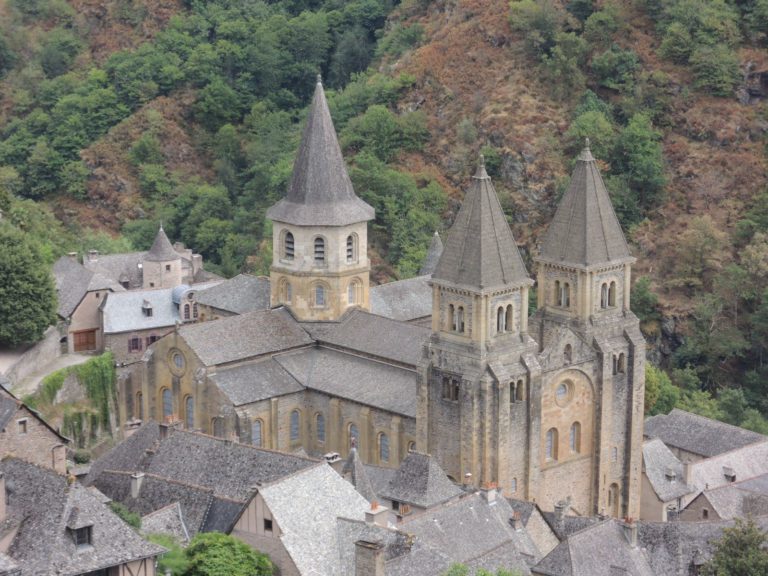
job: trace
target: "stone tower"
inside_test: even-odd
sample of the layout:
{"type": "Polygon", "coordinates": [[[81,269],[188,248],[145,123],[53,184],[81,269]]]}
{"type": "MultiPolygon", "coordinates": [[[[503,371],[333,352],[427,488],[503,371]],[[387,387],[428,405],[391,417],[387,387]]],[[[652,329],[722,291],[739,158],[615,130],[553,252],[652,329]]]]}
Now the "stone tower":
{"type": "Polygon", "coordinates": [[[526,403],[529,374],[522,358],[536,353],[536,344],[528,335],[528,291],[533,282],[528,275],[490,179],[481,160],[454,224],[446,236],[445,245],[431,280],[433,292],[432,334],[419,367],[419,404],[417,412],[417,430],[419,447],[436,457],[445,471],[456,480],[478,485],[496,483],[510,492],[517,471],[524,475],[526,453],[524,442],[528,435],[528,414],[526,403]]]}
{"type": "Polygon", "coordinates": [[[143,288],[172,288],[182,284],[182,256],[175,251],[161,225],[157,233],[152,246],[143,259],[142,266],[143,288]]]}
{"type": "Polygon", "coordinates": [[[535,478],[536,496],[546,505],[569,495],[578,512],[585,514],[601,512],[614,516],[639,516],[642,428],[643,419],[645,343],[639,329],[639,321],[630,310],[630,273],[634,262],[587,140],[586,146],[579,156],[568,188],[543,239],[537,261],[538,311],[531,321],[531,334],[539,344],[539,362],[542,372],[539,395],[540,467],[535,478]]]}
{"type": "Polygon", "coordinates": [[[284,304],[301,320],[335,321],[351,306],[369,309],[369,277],[370,265],[367,255],[367,222],[374,218],[374,209],[356,195],[346,169],[319,76],[287,195],[268,210],[267,216],[273,223],[273,263],[271,269],[271,302],[273,306],[284,304]]]}

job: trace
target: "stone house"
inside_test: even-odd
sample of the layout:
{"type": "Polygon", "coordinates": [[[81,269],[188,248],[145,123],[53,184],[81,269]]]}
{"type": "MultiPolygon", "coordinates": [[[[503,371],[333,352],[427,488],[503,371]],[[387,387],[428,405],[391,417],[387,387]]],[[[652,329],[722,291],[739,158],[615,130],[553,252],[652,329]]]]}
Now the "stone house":
{"type": "Polygon", "coordinates": [[[705,490],[698,494],[678,515],[679,520],[684,521],[730,520],[737,518],[768,516],[768,473],[745,480],[731,483],[711,489],[705,490]]]}
{"type": "Polygon", "coordinates": [[[413,448],[433,455],[450,477],[477,486],[499,485],[507,496],[534,501],[546,510],[568,497],[575,513],[638,517],[640,510],[645,344],[629,302],[633,259],[588,145],[578,157],[571,181],[544,239],[538,257],[538,312],[529,317],[528,292],[534,281],[529,277],[490,179],[481,161],[431,274],[382,290],[376,309],[390,318],[368,312],[373,305],[367,245],[367,224],[374,210],[353,193],[321,84],[317,85],[287,195],[267,212],[273,224],[273,262],[269,280],[271,308],[180,328],[154,344],[120,387],[121,420],[180,418],[187,427],[276,449],[347,455],[354,441],[362,461],[395,469],[413,448]]]}
{"type": "Polygon", "coordinates": [[[166,550],[144,540],[107,507],[98,496],[84,487],[62,475],[12,457],[5,457],[0,464],[0,520],[4,529],[0,541],[0,562],[9,560],[15,564],[20,576],[31,576],[41,574],[55,574],[63,576],[155,576],[155,559],[166,550]]]}
{"type": "Polygon", "coordinates": [[[0,457],[12,455],[33,463],[40,466],[52,469],[61,474],[66,473],[66,446],[69,440],[61,435],[49,425],[35,412],[0,385],[0,457]]]}
{"type": "Polygon", "coordinates": [[[683,506],[683,499],[697,491],[695,487],[689,484],[692,480],[691,475],[692,466],[690,462],[682,463],[660,439],[656,438],[643,443],[643,469],[640,519],[648,521],[667,521],[670,510],[679,511],[683,506]]]}

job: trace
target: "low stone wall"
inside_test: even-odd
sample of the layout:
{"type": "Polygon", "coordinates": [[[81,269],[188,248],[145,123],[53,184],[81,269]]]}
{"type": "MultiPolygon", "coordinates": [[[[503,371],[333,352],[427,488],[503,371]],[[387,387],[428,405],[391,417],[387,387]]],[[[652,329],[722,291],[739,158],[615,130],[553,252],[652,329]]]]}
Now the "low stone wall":
{"type": "Polygon", "coordinates": [[[17,385],[36,370],[62,355],[61,345],[59,341],[61,336],[56,326],[50,326],[41,340],[28,350],[5,372],[5,375],[10,381],[13,386],[17,385]]]}

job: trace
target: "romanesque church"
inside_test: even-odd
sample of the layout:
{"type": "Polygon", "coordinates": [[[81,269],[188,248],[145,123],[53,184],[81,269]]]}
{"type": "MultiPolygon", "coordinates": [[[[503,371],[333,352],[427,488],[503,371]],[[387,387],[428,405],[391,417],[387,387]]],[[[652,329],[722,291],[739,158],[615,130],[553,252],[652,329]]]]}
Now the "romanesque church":
{"type": "Polygon", "coordinates": [[[529,290],[535,285],[523,262],[488,174],[481,160],[454,223],[420,277],[370,288],[366,230],[375,213],[354,191],[345,166],[322,87],[318,81],[287,195],[267,212],[273,226],[273,259],[265,307],[245,313],[182,325],[150,346],[119,384],[120,418],[128,430],[142,420],[157,420],[258,446],[313,455],[346,456],[353,445],[365,463],[393,469],[413,450],[431,453],[455,482],[477,486],[499,485],[507,495],[537,502],[545,511],[566,500],[575,513],[639,517],[645,345],[630,304],[631,255],[588,144],[578,157],[569,186],[542,241],[537,257],[536,312],[529,316],[529,290]]]}

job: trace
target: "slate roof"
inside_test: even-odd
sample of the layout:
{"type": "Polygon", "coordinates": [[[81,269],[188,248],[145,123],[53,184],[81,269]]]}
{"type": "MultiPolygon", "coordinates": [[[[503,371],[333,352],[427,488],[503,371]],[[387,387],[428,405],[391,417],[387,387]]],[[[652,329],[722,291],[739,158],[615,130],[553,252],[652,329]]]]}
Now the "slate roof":
{"type": "Polygon", "coordinates": [[[446,235],[445,246],[432,276],[432,279],[478,290],[516,284],[532,284],[500,204],[494,187],[481,161],[453,225],[446,235]]]}
{"type": "Polygon", "coordinates": [[[252,311],[269,309],[271,305],[270,300],[270,280],[266,277],[259,277],[246,274],[240,274],[215,286],[198,292],[196,299],[198,303],[236,314],[241,314],[252,311]]]}
{"type": "Polygon", "coordinates": [[[204,365],[208,366],[252,358],[311,344],[312,339],[284,308],[251,312],[246,314],[222,318],[215,321],[186,325],[179,328],[179,333],[194,351],[204,365]]]}
{"type": "Polygon", "coordinates": [[[365,467],[360,458],[356,448],[353,446],[350,451],[346,460],[342,468],[342,476],[349,481],[355,488],[367,501],[372,503],[378,501],[378,497],[368,477],[365,467]]]}
{"type": "Polygon", "coordinates": [[[389,484],[396,474],[396,469],[393,468],[377,466],[368,464],[364,464],[364,468],[373,490],[377,497],[377,501],[381,501],[383,492],[386,490],[389,484]]]}
{"type": "Polygon", "coordinates": [[[160,425],[156,422],[150,421],[145,423],[132,434],[93,462],[84,483],[88,486],[93,484],[98,477],[105,471],[123,471],[130,472],[146,470],[149,463],[160,440],[160,425]]]}
{"type": "Polygon", "coordinates": [[[181,258],[181,255],[176,252],[164,231],[161,225],[150,249],[146,254],[144,258],[145,261],[156,262],[162,262],[176,260],[181,258]]]}
{"type": "Polygon", "coordinates": [[[322,462],[261,488],[259,492],[281,531],[280,538],[287,552],[301,575],[336,576],[340,574],[340,545],[337,528],[337,517],[363,521],[370,504],[347,482],[343,479],[326,463],[322,462]]]}
{"type": "Polygon", "coordinates": [[[420,276],[426,275],[431,276],[435,270],[444,249],[442,241],[438,231],[435,231],[431,240],[425,259],[419,272],[420,276]]]}
{"type": "Polygon", "coordinates": [[[554,263],[583,267],[618,261],[633,261],[630,251],[594,158],[592,154],[588,142],[579,156],[568,187],[542,240],[539,259],[554,263]]]}
{"type": "Polygon", "coordinates": [[[643,461],[644,471],[659,500],[663,502],[669,502],[695,491],[695,488],[686,484],[682,462],[674,455],[660,439],[657,438],[643,443],[643,461]],[[674,479],[669,479],[668,472],[674,473],[674,479]]]}
{"type": "Polygon", "coordinates": [[[348,311],[338,323],[303,323],[304,328],[319,342],[352,350],[376,357],[392,361],[408,366],[415,367],[422,355],[423,344],[428,340],[432,329],[410,324],[399,322],[358,309],[348,311]]]}
{"type": "Polygon", "coordinates": [[[358,197],[355,193],[341,152],[320,79],[317,84],[302,137],[287,195],[267,211],[267,219],[303,226],[342,226],[374,219],[374,209],[358,197]]]}
{"type": "Polygon", "coordinates": [[[142,533],[147,534],[166,534],[171,536],[184,547],[190,540],[190,535],[183,520],[181,506],[177,501],[167,506],[156,511],[149,513],[141,518],[141,525],[142,533]]]}
{"type": "Polygon", "coordinates": [[[227,397],[235,407],[267,399],[301,391],[305,388],[273,358],[222,370],[208,377],[227,397]]]}
{"type": "Polygon", "coordinates": [[[120,283],[124,281],[129,282],[129,290],[143,287],[143,277],[142,264],[147,253],[145,252],[133,252],[131,253],[105,255],[98,255],[94,261],[89,260],[87,254],[83,260],[83,266],[87,269],[100,274],[104,277],[109,278],[120,283]]]}
{"type": "Polygon", "coordinates": [[[370,287],[370,301],[371,313],[398,321],[406,322],[432,316],[432,289],[429,283],[430,276],[424,275],[416,277],[370,287]]]}
{"type": "Polygon", "coordinates": [[[705,490],[702,495],[709,501],[711,507],[721,519],[729,519],[768,515],[768,474],[761,475],[741,482],[730,483],[711,490],[705,490]]]}
{"type": "Polygon", "coordinates": [[[658,415],[647,418],[644,424],[644,435],[648,438],[659,438],[668,446],[681,449],[694,454],[709,457],[749,445],[758,442],[768,440],[766,436],[751,431],[677,409],[673,409],[668,415],[658,415]]]}
{"type": "Polygon", "coordinates": [[[732,482],[725,474],[727,468],[735,474],[735,481],[745,480],[768,473],[768,439],[766,441],[749,445],[696,462],[691,465],[691,483],[700,491],[707,488],[711,489],[732,482]]]}
{"type": "Polygon", "coordinates": [[[17,410],[19,405],[18,401],[11,397],[4,395],[0,395],[0,431],[4,431],[8,423],[13,417],[17,410]]]}
{"type": "Polygon", "coordinates": [[[111,290],[115,292],[121,292],[125,288],[103,275],[87,269],[82,265],[68,256],[63,256],[56,261],[53,266],[53,273],[57,290],[58,304],[57,314],[62,318],[69,318],[83,299],[87,292],[99,290],[111,290]]]}
{"type": "MultiPolygon", "coordinates": [[[[410,553],[412,545],[410,535],[393,527],[384,527],[363,521],[340,518],[337,521],[337,527],[340,557],[340,574],[351,575],[355,574],[355,566],[356,542],[361,540],[367,542],[375,542],[383,545],[385,561],[410,553]]],[[[391,576],[389,571],[386,576],[391,576]]]]}
{"type": "Polygon", "coordinates": [[[516,570],[525,575],[530,574],[530,566],[540,559],[540,553],[525,529],[517,531],[510,524],[514,511],[500,495],[490,503],[477,492],[445,504],[425,513],[405,518],[398,528],[414,536],[414,546],[410,554],[400,556],[386,563],[387,576],[437,576],[443,574],[454,563],[461,563],[469,566],[485,568],[495,573],[497,569],[516,570]]]}
{"type": "Polygon", "coordinates": [[[450,480],[434,458],[427,454],[411,451],[401,463],[397,471],[382,495],[391,500],[408,503],[424,508],[429,508],[465,493],[462,489],[450,480]]]}
{"type": "Polygon", "coordinates": [[[84,487],[77,483],[69,484],[66,478],[53,472],[13,458],[5,458],[0,465],[10,495],[8,509],[9,519],[19,527],[7,554],[22,567],[21,575],[52,574],[72,576],[121,564],[129,561],[152,557],[162,553],[165,549],[145,541],[84,487]],[[92,526],[92,546],[77,548],[69,528],[85,527],[92,526]]]}
{"type": "Polygon", "coordinates": [[[4,554],[0,554],[0,576],[21,576],[21,569],[18,564],[9,557],[4,554]]]}
{"type": "Polygon", "coordinates": [[[165,289],[139,290],[126,291],[108,295],[102,306],[103,316],[103,334],[111,334],[159,328],[166,328],[174,326],[177,321],[181,321],[178,308],[172,301],[173,288],[165,289]],[[144,302],[149,302],[152,309],[152,316],[146,316],[143,311],[144,302]]]}
{"type": "Polygon", "coordinates": [[[417,396],[416,375],[412,370],[342,352],[321,347],[309,349],[297,353],[276,355],[275,360],[297,381],[304,387],[321,391],[331,395],[410,417],[415,417],[417,396]]]}

